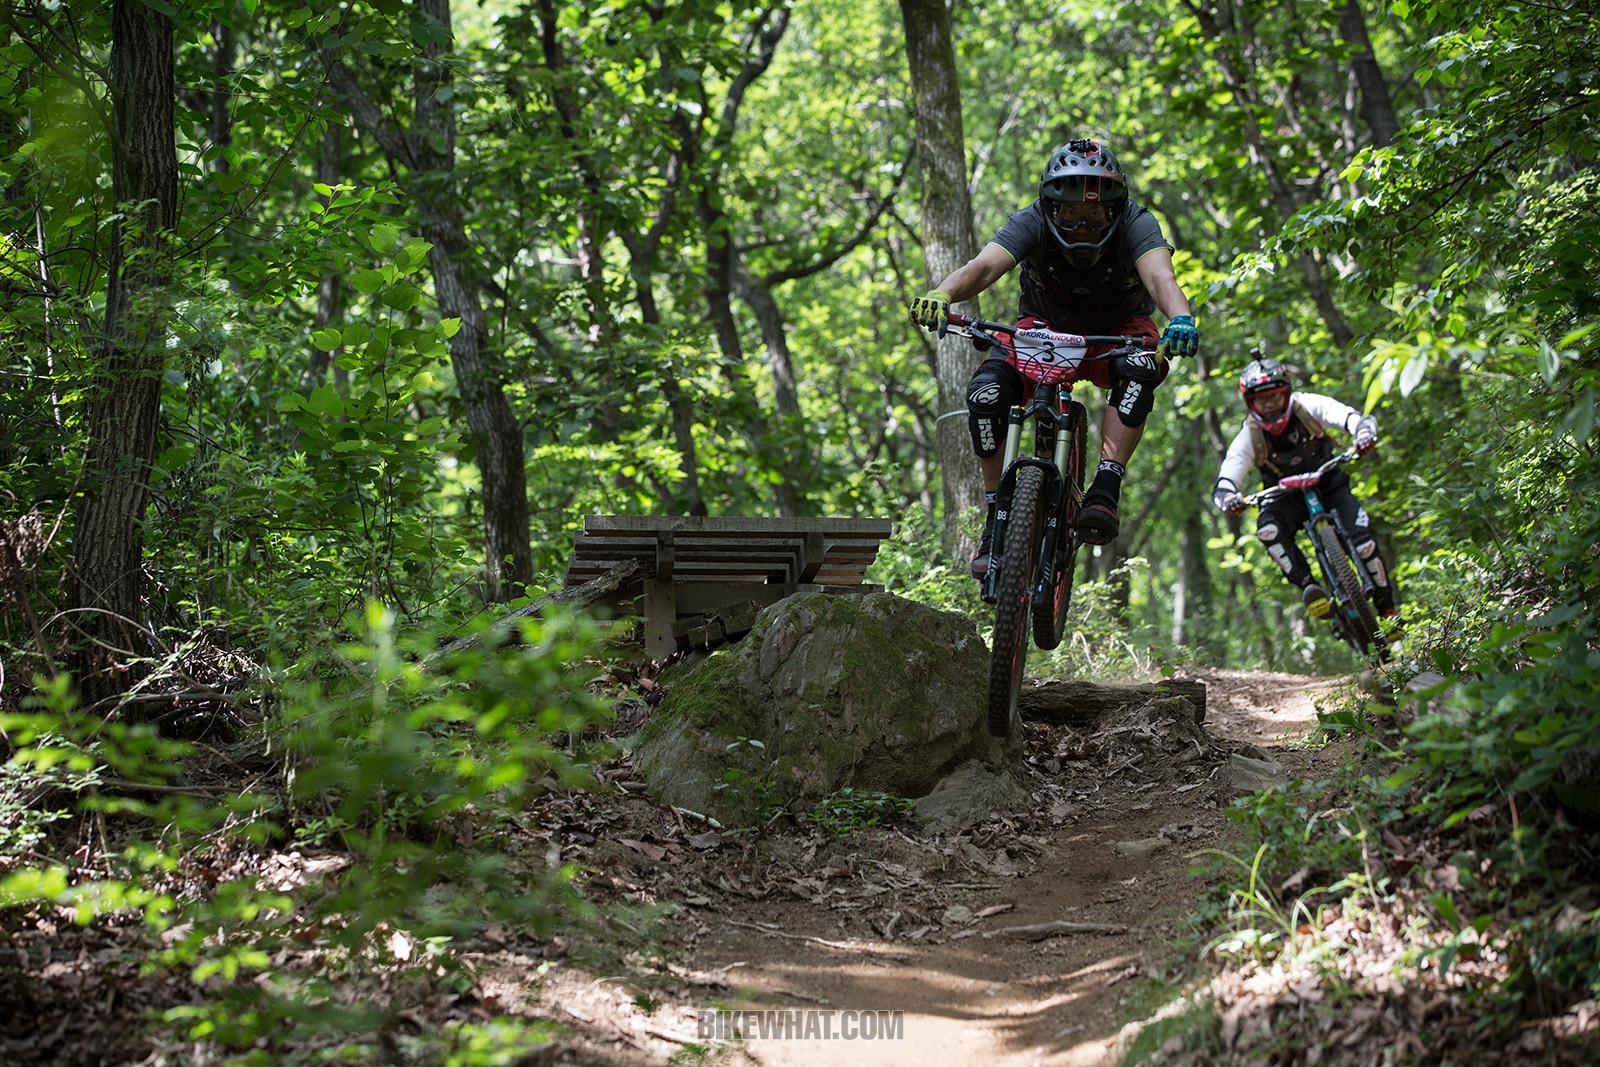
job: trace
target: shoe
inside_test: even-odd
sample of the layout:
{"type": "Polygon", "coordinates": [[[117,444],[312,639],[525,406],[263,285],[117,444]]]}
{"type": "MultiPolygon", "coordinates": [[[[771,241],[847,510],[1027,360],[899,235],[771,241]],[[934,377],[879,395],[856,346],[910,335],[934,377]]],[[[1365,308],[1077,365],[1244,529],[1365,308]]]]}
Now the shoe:
{"type": "Polygon", "coordinates": [[[1309,614],[1315,619],[1326,619],[1332,614],[1332,606],[1324,589],[1313,580],[1304,586],[1302,592],[1302,600],[1309,614]]]}
{"type": "Polygon", "coordinates": [[[1392,646],[1398,646],[1404,636],[1403,626],[1398,609],[1390,608],[1379,612],[1379,626],[1383,630],[1385,642],[1392,646]]]}
{"type": "Polygon", "coordinates": [[[995,514],[992,506],[987,514],[976,551],[971,561],[970,566],[972,576],[980,581],[986,576],[990,563],[995,522],[995,514]]]}
{"type": "Polygon", "coordinates": [[[1075,532],[1079,542],[1091,545],[1104,545],[1114,540],[1120,532],[1120,522],[1116,508],[1116,501],[1108,495],[1091,493],[1085,499],[1076,521],[1075,532]]]}

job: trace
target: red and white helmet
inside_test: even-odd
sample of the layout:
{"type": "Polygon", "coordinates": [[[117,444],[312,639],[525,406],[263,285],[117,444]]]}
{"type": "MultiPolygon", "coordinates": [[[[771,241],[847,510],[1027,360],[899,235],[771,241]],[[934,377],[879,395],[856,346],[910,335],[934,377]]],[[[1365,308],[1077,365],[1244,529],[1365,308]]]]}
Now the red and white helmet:
{"type": "Polygon", "coordinates": [[[1292,416],[1292,394],[1288,371],[1279,361],[1269,358],[1261,358],[1251,361],[1239,378],[1239,390],[1253,419],[1269,434],[1280,434],[1286,429],[1292,416]]]}

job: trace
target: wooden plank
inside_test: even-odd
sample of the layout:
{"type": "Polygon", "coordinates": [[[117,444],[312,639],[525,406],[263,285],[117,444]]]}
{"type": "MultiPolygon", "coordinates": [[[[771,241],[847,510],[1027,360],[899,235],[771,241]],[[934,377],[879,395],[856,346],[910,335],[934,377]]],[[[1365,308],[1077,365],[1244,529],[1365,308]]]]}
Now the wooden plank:
{"type": "Polygon", "coordinates": [[[886,538],[892,534],[892,522],[886,519],[826,518],[778,518],[731,516],[586,516],[583,529],[590,534],[630,533],[670,530],[680,535],[719,536],[764,536],[793,537],[814,532],[842,536],[886,538]]]}
{"type": "Polygon", "coordinates": [[[677,617],[674,544],[672,535],[669,531],[661,537],[656,548],[656,575],[644,581],[644,634],[646,650],[654,658],[664,658],[676,650],[676,640],[673,634],[673,626],[677,617]]]}

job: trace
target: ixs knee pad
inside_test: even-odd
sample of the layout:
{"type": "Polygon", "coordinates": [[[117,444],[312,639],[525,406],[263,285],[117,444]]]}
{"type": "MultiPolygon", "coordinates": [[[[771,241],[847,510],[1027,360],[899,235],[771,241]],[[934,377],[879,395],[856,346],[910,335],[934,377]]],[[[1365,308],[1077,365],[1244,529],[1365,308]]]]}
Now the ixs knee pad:
{"type": "Polygon", "coordinates": [[[1020,374],[1004,360],[990,359],[981,364],[969,383],[967,397],[968,420],[975,454],[985,458],[995,455],[999,449],[1004,431],[1006,412],[1022,398],[1023,384],[1020,374]]]}
{"type": "Polygon", "coordinates": [[[1356,551],[1366,566],[1375,584],[1380,587],[1385,587],[1389,584],[1384,562],[1378,551],[1377,540],[1369,538],[1356,544],[1356,551]]]}
{"type": "Polygon", "coordinates": [[[1112,361],[1109,371],[1111,386],[1110,402],[1125,426],[1142,426],[1153,407],[1155,389],[1163,377],[1161,364],[1153,354],[1140,352],[1118,356],[1112,361]]]}
{"type": "Polygon", "coordinates": [[[1269,521],[1257,527],[1257,536],[1266,549],[1269,556],[1279,567],[1285,577],[1291,584],[1300,585],[1309,577],[1309,568],[1305,566],[1302,559],[1297,559],[1287,544],[1280,540],[1281,529],[1277,523],[1269,521]]]}

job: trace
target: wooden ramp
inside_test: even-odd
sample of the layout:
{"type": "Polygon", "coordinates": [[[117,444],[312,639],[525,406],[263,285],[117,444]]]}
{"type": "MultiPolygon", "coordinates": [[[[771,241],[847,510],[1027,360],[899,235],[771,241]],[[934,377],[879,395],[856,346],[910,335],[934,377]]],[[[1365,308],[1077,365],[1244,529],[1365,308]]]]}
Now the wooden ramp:
{"type": "Polygon", "coordinates": [[[641,562],[651,576],[620,590],[608,603],[644,616],[646,651],[660,659],[680,648],[716,643],[743,635],[761,609],[799,591],[864,592],[882,590],[863,581],[866,568],[874,561],[881,541],[893,532],[888,519],[631,516],[588,516],[576,538],[564,585],[569,588],[581,585],[628,558],[641,562]]]}

